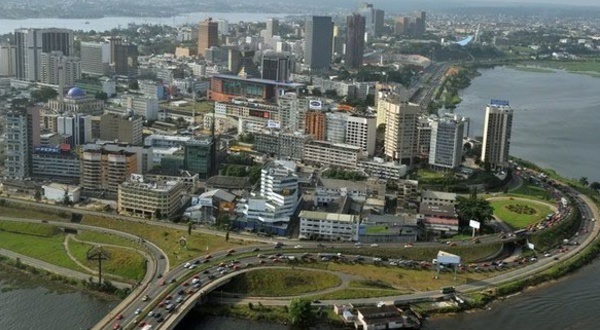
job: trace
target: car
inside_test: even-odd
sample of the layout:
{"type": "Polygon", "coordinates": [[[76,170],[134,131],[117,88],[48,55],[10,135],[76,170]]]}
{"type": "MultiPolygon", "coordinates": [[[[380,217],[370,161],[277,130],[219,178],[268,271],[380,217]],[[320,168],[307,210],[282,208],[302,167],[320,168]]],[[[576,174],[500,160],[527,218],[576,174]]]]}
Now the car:
{"type": "Polygon", "coordinates": [[[189,282],[185,282],[181,285],[185,286],[189,286],[189,282]]]}
{"type": "Polygon", "coordinates": [[[185,263],[183,267],[186,268],[190,267],[192,265],[188,262],[186,263],[185,263]]]}
{"type": "Polygon", "coordinates": [[[119,323],[115,323],[112,328],[114,329],[112,330],[117,330],[121,329],[121,325],[119,323]]]}
{"type": "Polygon", "coordinates": [[[207,260],[212,258],[213,257],[209,254],[210,255],[206,255],[205,258],[207,260]]]}
{"type": "Polygon", "coordinates": [[[546,257],[550,257],[551,255],[552,254],[548,252],[543,255],[546,257]]]}
{"type": "Polygon", "coordinates": [[[393,261],[388,264],[391,266],[398,266],[398,263],[393,261]]]}
{"type": "Polygon", "coordinates": [[[265,260],[261,260],[260,259],[259,264],[265,264],[265,260]]]}
{"type": "Polygon", "coordinates": [[[146,294],[142,299],[143,302],[144,300],[144,302],[148,300],[149,300],[149,295],[146,294]]]}
{"type": "Polygon", "coordinates": [[[189,269],[193,269],[197,267],[197,265],[193,264],[188,267],[189,269]]]}
{"type": "Polygon", "coordinates": [[[201,287],[201,283],[200,282],[196,282],[198,283],[195,283],[193,287],[197,289],[201,287]]]}
{"type": "Polygon", "coordinates": [[[165,257],[162,253],[159,257],[161,259],[165,259],[165,257]]]}
{"type": "Polygon", "coordinates": [[[178,295],[182,295],[186,292],[182,289],[181,289],[178,291],[178,295]]]}
{"type": "Polygon", "coordinates": [[[316,299],[311,302],[315,304],[321,303],[321,301],[316,299]]]}
{"type": "Polygon", "coordinates": [[[207,276],[209,277],[208,278],[212,280],[213,278],[214,280],[215,276],[211,274],[207,276]]]}
{"type": "Polygon", "coordinates": [[[138,327],[142,328],[143,327],[147,324],[145,323],[147,322],[141,321],[138,323],[138,327]]]}
{"type": "Polygon", "coordinates": [[[163,277],[163,275],[164,274],[160,273],[157,275],[157,279],[158,277],[159,279],[163,277]]]}
{"type": "Polygon", "coordinates": [[[142,310],[140,308],[136,309],[135,314],[135,315],[139,315],[140,314],[142,310]]]}
{"type": "Polygon", "coordinates": [[[256,252],[260,251],[260,248],[255,248],[251,251],[256,252]]]}
{"type": "Polygon", "coordinates": [[[376,243],[373,243],[369,245],[372,247],[376,247],[380,246],[376,243]]]}
{"type": "Polygon", "coordinates": [[[165,303],[161,301],[157,306],[159,307],[157,308],[163,308],[165,305],[165,303]]]}
{"type": "Polygon", "coordinates": [[[194,261],[193,264],[196,265],[200,264],[200,260],[198,259],[194,261]]]}
{"type": "Polygon", "coordinates": [[[123,314],[119,314],[118,316],[117,314],[116,320],[120,320],[124,318],[123,314]]]}
{"type": "Polygon", "coordinates": [[[179,296],[181,297],[179,297],[176,299],[176,303],[181,303],[183,301],[183,297],[179,296]]]}
{"type": "Polygon", "coordinates": [[[161,317],[159,317],[156,321],[159,323],[163,322],[165,320],[161,317]]]}
{"type": "Polygon", "coordinates": [[[261,259],[266,257],[264,256],[266,255],[260,254],[259,255],[258,253],[257,258],[261,258],[261,259]]]}
{"type": "Polygon", "coordinates": [[[151,310],[148,314],[148,317],[152,317],[154,315],[154,311],[151,310]]]}
{"type": "Polygon", "coordinates": [[[231,249],[227,251],[229,252],[227,253],[235,253],[236,252],[235,249],[231,249]]]}
{"type": "Polygon", "coordinates": [[[382,260],[382,259],[378,257],[374,257],[373,260],[375,262],[381,262],[382,260]]]}
{"type": "Polygon", "coordinates": [[[173,299],[172,295],[168,295],[168,297],[167,295],[165,299],[168,300],[172,300],[173,299]]]}
{"type": "Polygon", "coordinates": [[[154,314],[154,317],[158,319],[159,318],[161,317],[161,314],[157,312],[157,313],[154,314]]]}
{"type": "Polygon", "coordinates": [[[170,283],[175,283],[176,282],[176,278],[172,278],[169,282],[170,283]]]}
{"type": "Polygon", "coordinates": [[[236,259],[235,258],[232,262],[233,264],[237,264],[241,262],[240,261],[236,259]]]}
{"type": "Polygon", "coordinates": [[[293,247],[296,249],[300,249],[304,247],[301,245],[297,245],[293,247]]]}
{"type": "Polygon", "coordinates": [[[559,258],[560,257],[556,256],[552,259],[557,260],[559,260],[559,258]]]}

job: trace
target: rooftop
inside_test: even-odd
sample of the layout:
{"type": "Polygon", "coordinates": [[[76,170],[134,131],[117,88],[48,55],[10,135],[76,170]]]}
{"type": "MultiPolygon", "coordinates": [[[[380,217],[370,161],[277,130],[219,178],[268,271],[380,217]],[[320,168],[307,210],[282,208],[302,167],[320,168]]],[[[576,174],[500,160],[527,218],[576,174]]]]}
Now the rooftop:
{"type": "Polygon", "coordinates": [[[367,186],[366,182],[345,180],[335,179],[320,178],[319,180],[321,184],[321,186],[327,189],[337,189],[339,190],[345,188],[350,191],[367,191],[367,186]]]}
{"type": "Polygon", "coordinates": [[[325,212],[307,211],[301,211],[298,218],[304,218],[320,220],[329,221],[337,221],[342,222],[359,223],[359,216],[355,215],[344,214],[330,213],[325,212]]]}
{"type": "Polygon", "coordinates": [[[456,200],[458,194],[446,192],[437,191],[425,190],[422,193],[422,198],[438,199],[445,200],[456,200]]]}
{"type": "Polygon", "coordinates": [[[234,75],[219,74],[214,76],[212,78],[233,80],[250,82],[269,85],[281,86],[293,88],[300,88],[306,85],[301,83],[285,82],[280,82],[272,80],[255,78],[245,78],[234,75]]]}
{"type": "Polygon", "coordinates": [[[232,202],[235,200],[236,196],[222,189],[215,189],[204,193],[199,196],[202,198],[212,198],[216,197],[217,198],[228,202],[232,202]]]}

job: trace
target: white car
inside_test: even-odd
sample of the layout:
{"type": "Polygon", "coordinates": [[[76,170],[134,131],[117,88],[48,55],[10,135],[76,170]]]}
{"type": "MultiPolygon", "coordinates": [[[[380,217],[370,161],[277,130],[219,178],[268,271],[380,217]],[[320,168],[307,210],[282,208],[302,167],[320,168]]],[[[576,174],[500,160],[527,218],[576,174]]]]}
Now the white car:
{"type": "Polygon", "coordinates": [[[380,246],[376,243],[374,243],[369,246],[373,247],[377,247],[380,246]]]}
{"type": "Polygon", "coordinates": [[[135,315],[139,315],[140,314],[142,310],[140,308],[136,309],[135,314],[135,315]]]}
{"type": "Polygon", "coordinates": [[[294,246],[295,249],[299,249],[303,248],[303,246],[299,245],[294,246]]]}
{"type": "Polygon", "coordinates": [[[544,256],[546,257],[550,257],[551,255],[551,253],[545,253],[544,256]]]}
{"type": "Polygon", "coordinates": [[[150,311],[148,314],[148,317],[152,317],[154,315],[154,311],[150,311]]]}
{"type": "Polygon", "coordinates": [[[190,267],[191,265],[189,262],[187,263],[185,263],[183,267],[186,268],[190,267]]]}

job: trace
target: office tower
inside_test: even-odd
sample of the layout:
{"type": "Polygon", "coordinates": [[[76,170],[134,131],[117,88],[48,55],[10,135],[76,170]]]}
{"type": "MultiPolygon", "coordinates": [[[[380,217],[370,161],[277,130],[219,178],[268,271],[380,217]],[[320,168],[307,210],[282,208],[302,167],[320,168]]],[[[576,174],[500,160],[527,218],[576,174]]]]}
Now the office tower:
{"type": "Polygon", "coordinates": [[[374,16],[373,27],[374,35],[375,37],[379,37],[383,34],[385,18],[385,13],[383,10],[379,9],[375,9],[374,12],[374,16]]]}
{"type": "Polygon", "coordinates": [[[213,22],[212,18],[208,18],[208,19],[199,23],[198,46],[198,55],[203,56],[205,55],[206,50],[214,46],[219,46],[218,37],[218,23],[213,22]]]}
{"type": "Polygon", "coordinates": [[[197,139],[186,141],[184,145],[184,169],[191,173],[193,175],[198,174],[200,178],[205,179],[210,178],[214,173],[212,156],[213,158],[212,151],[214,148],[214,141],[210,136],[201,140],[197,139]]]}
{"type": "Polygon", "coordinates": [[[239,53],[241,54],[240,59],[240,67],[237,75],[244,78],[259,78],[262,76],[260,71],[254,62],[255,51],[251,50],[243,50],[239,53]]]}
{"type": "Polygon", "coordinates": [[[400,16],[395,18],[395,22],[394,33],[397,35],[403,35],[408,34],[410,26],[410,18],[408,17],[400,16]]]}
{"type": "Polygon", "coordinates": [[[112,113],[108,113],[101,116],[100,125],[100,139],[107,141],[117,141],[135,145],[141,145],[143,142],[143,119],[141,116],[137,116],[131,113],[121,116],[112,113]]]}
{"type": "Polygon", "coordinates": [[[39,81],[41,73],[41,53],[50,53],[53,51],[61,51],[64,56],[74,56],[73,43],[73,31],[65,29],[16,29],[15,34],[16,55],[15,58],[17,79],[29,81],[39,81]]]}
{"type": "Polygon", "coordinates": [[[379,100],[380,108],[386,111],[386,127],[384,145],[385,153],[387,157],[395,161],[399,161],[403,164],[411,165],[414,158],[417,152],[417,126],[420,109],[419,105],[400,101],[398,97],[393,94],[379,100]]]}
{"type": "Polygon", "coordinates": [[[241,52],[239,49],[235,48],[231,48],[229,49],[228,50],[228,70],[234,74],[238,74],[241,64],[241,52]]]}
{"type": "Polygon", "coordinates": [[[333,25],[331,17],[325,16],[314,16],[307,19],[305,28],[306,30],[305,36],[304,55],[305,63],[312,72],[325,72],[329,70],[332,51],[333,25]]]}
{"type": "Polygon", "coordinates": [[[415,25],[414,34],[417,38],[423,36],[426,31],[426,12],[422,11],[419,11],[415,13],[415,25]]]}
{"type": "MultiPolygon", "coordinates": [[[[68,86],[73,86],[77,80],[81,79],[81,64],[79,58],[65,56],[59,51],[54,51],[50,53],[41,53],[41,72],[40,81],[45,84],[68,86]]],[[[60,91],[61,95],[64,91],[60,91]]]]}
{"type": "Polygon", "coordinates": [[[367,34],[372,37],[379,37],[383,32],[385,14],[383,10],[375,9],[372,4],[368,3],[363,3],[359,8],[359,14],[364,17],[365,17],[366,27],[365,29],[367,34]]]}
{"type": "Polygon", "coordinates": [[[16,48],[14,45],[4,44],[0,44],[0,76],[6,76],[10,77],[15,76],[16,72],[16,62],[15,58],[16,56],[16,48]]]}
{"type": "Polygon", "coordinates": [[[326,141],[333,143],[345,143],[346,139],[346,127],[349,115],[344,112],[330,112],[326,114],[326,141]]]}
{"type": "Polygon", "coordinates": [[[324,112],[317,110],[308,110],[306,114],[306,121],[305,130],[306,134],[312,135],[316,140],[325,140],[326,126],[326,116],[324,112]]]}
{"type": "Polygon", "coordinates": [[[266,43],[270,43],[273,37],[277,35],[279,35],[279,20],[276,18],[271,18],[267,20],[266,24],[265,41],[266,43]]]}
{"type": "Polygon", "coordinates": [[[354,14],[347,17],[347,31],[346,40],[345,63],[346,67],[351,68],[357,68],[362,66],[364,53],[365,41],[364,37],[365,31],[365,17],[358,14],[354,14]]]}
{"type": "Polygon", "coordinates": [[[31,156],[35,147],[40,145],[40,117],[39,108],[30,107],[26,109],[17,109],[5,110],[5,127],[4,132],[6,137],[4,142],[5,146],[4,156],[5,156],[3,176],[10,179],[23,180],[31,175],[32,164],[32,160],[31,156]]]}
{"type": "Polygon", "coordinates": [[[309,100],[303,97],[299,97],[296,93],[288,92],[282,96],[277,98],[278,105],[280,108],[280,126],[282,130],[288,130],[294,132],[299,130],[301,131],[305,129],[305,121],[309,100]]]}
{"type": "Polygon", "coordinates": [[[81,72],[88,75],[101,76],[108,73],[111,59],[111,53],[110,44],[107,42],[81,42],[81,49],[80,53],[81,61],[81,72]]]}
{"type": "MultiPolygon", "coordinates": [[[[110,51],[110,69],[113,74],[120,75],[129,75],[130,59],[131,57],[135,57],[137,63],[137,55],[135,54],[129,55],[130,48],[128,44],[123,43],[123,39],[120,37],[110,37],[108,39],[110,51]]],[[[136,64],[132,62],[131,65],[136,64]]]]}
{"type": "Polygon", "coordinates": [[[227,20],[223,20],[221,19],[216,21],[218,26],[218,34],[225,36],[229,36],[229,25],[227,20]]]}
{"type": "Polygon", "coordinates": [[[357,146],[362,148],[362,150],[371,156],[375,153],[376,133],[376,118],[372,117],[358,116],[352,115],[347,118],[346,131],[346,138],[345,143],[351,145],[357,146]]]}
{"type": "Polygon", "coordinates": [[[431,123],[431,131],[428,163],[432,168],[449,169],[454,169],[460,166],[462,159],[462,145],[464,133],[464,121],[461,116],[447,114],[431,123]]]}
{"type": "Polygon", "coordinates": [[[504,167],[508,165],[512,125],[513,115],[513,111],[510,106],[508,101],[492,100],[486,109],[482,150],[481,160],[485,163],[489,164],[492,168],[504,167]]]}
{"type": "Polygon", "coordinates": [[[284,82],[289,80],[292,65],[290,57],[288,54],[277,53],[273,52],[268,52],[263,55],[261,68],[262,74],[262,79],[274,80],[277,81],[284,82]]]}
{"type": "Polygon", "coordinates": [[[81,145],[92,141],[92,116],[81,114],[64,114],[57,116],[57,133],[63,135],[68,135],[72,137],[71,141],[71,146],[81,145]]]}

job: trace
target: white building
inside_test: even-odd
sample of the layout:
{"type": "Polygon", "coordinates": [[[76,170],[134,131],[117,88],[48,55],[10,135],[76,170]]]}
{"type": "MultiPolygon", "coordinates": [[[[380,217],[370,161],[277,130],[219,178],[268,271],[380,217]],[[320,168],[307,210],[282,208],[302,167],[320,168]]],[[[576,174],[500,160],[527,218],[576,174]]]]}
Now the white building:
{"type": "Polygon", "coordinates": [[[4,157],[3,176],[10,179],[23,180],[31,175],[30,161],[34,146],[39,145],[40,139],[40,117],[38,108],[29,108],[26,110],[17,109],[9,110],[5,113],[5,122],[4,157]]]}
{"type": "Polygon", "coordinates": [[[436,206],[455,206],[456,204],[457,194],[453,193],[444,192],[436,191],[424,190],[421,194],[421,203],[436,206]]]}
{"type": "Polygon", "coordinates": [[[144,140],[144,145],[154,147],[161,148],[182,147],[189,141],[193,138],[189,136],[182,136],[164,135],[152,134],[154,135],[147,136],[144,140]]]}
{"type": "Polygon", "coordinates": [[[346,143],[347,126],[349,115],[344,112],[327,112],[326,115],[326,141],[333,143],[346,143]]]}
{"type": "Polygon", "coordinates": [[[73,86],[77,80],[81,79],[81,64],[79,58],[64,56],[62,52],[58,51],[54,51],[50,53],[41,53],[41,70],[40,81],[45,84],[56,85],[60,85],[61,74],[63,75],[62,79],[64,79],[63,84],[67,86],[73,86]]]}
{"type": "Polygon", "coordinates": [[[42,186],[43,194],[42,192],[42,197],[50,201],[61,202],[65,201],[65,195],[67,195],[70,202],[78,202],[80,199],[80,192],[81,188],[77,186],[66,185],[57,183],[50,183],[52,184],[42,186]]]}
{"type": "Polygon", "coordinates": [[[324,166],[331,166],[350,169],[356,169],[362,152],[362,148],[355,146],[344,144],[338,144],[321,141],[311,141],[304,146],[304,156],[303,158],[306,163],[316,164],[320,164],[324,166]]]}
{"type": "Polygon", "coordinates": [[[390,97],[378,100],[381,109],[386,110],[386,127],[384,145],[386,156],[405,164],[412,164],[412,160],[416,156],[417,142],[417,128],[418,116],[421,111],[419,105],[410,103],[400,102],[397,97],[391,96],[390,97]]]}
{"type": "Polygon", "coordinates": [[[81,57],[81,71],[82,73],[94,76],[101,76],[109,73],[111,59],[110,44],[107,42],[81,42],[80,59],[81,57]]]}
{"type": "Polygon", "coordinates": [[[381,179],[392,180],[398,180],[406,175],[408,169],[407,165],[399,164],[393,161],[387,162],[383,159],[378,157],[374,157],[373,160],[367,160],[358,162],[358,168],[362,170],[370,176],[376,177],[381,179]]]}
{"type": "Polygon", "coordinates": [[[147,218],[167,219],[176,216],[183,206],[182,199],[184,188],[183,182],[177,180],[158,182],[144,182],[142,175],[132,175],[131,180],[120,184],[118,190],[118,209],[119,213],[124,213],[147,218]]]}
{"type": "Polygon", "coordinates": [[[153,98],[161,100],[165,98],[165,88],[161,82],[157,82],[149,80],[139,80],[138,83],[140,92],[146,97],[153,98]]]}
{"type": "Polygon", "coordinates": [[[92,142],[92,117],[88,115],[80,114],[64,114],[57,117],[57,133],[63,135],[69,135],[73,137],[72,142],[72,146],[80,145],[85,143],[92,142]]]}
{"type": "Polygon", "coordinates": [[[16,63],[15,59],[16,53],[16,47],[12,45],[8,44],[0,44],[0,76],[6,76],[10,77],[15,76],[16,72],[16,63]]]}
{"type": "Polygon", "coordinates": [[[147,120],[157,120],[159,112],[159,104],[157,98],[148,97],[126,96],[124,98],[124,104],[127,109],[132,109],[136,115],[143,116],[147,120]]]}
{"type": "Polygon", "coordinates": [[[347,118],[346,133],[346,144],[353,145],[361,147],[364,152],[371,156],[375,153],[376,133],[376,117],[368,117],[351,115],[347,118]]]}
{"type": "Polygon", "coordinates": [[[299,215],[300,221],[300,231],[299,238],[309,239],[309,238],[325,240],[333,240],[356,241],[358,240],[358,236],[360,220],[359,216],[355,215],[308,211],[301,211],[299,215]]]}
{"type": "Polygon", "coordinates": [[[457,115],[447,115],[440,118],[440,119],[431,123],[431,130],[429,154],[428,162],[432,168],[453,169],[459,167],[462,161],[462,153],[463,147],[462,143],[464,134],[464,122],[463,118],[457,115]]]}
{"type": "Polygon", "coordinates": [[[485,163],[489,163],[492,168],[503,167],[507,166],[509,159],[509,155],[513,115],[513,111],[507,101],[493,100],[486,108],[486,112],[484,126],[483,140],[481,160],[485,163]]]}
{"type": "Polygon", "coordinates": [[[280,128],[286,130],[295,131],[304,130],[305,126],[306,113],[308,109],[309,100],[299,96],[295,93],[289,92],[277,99],[279,110],[280,128]]]}

